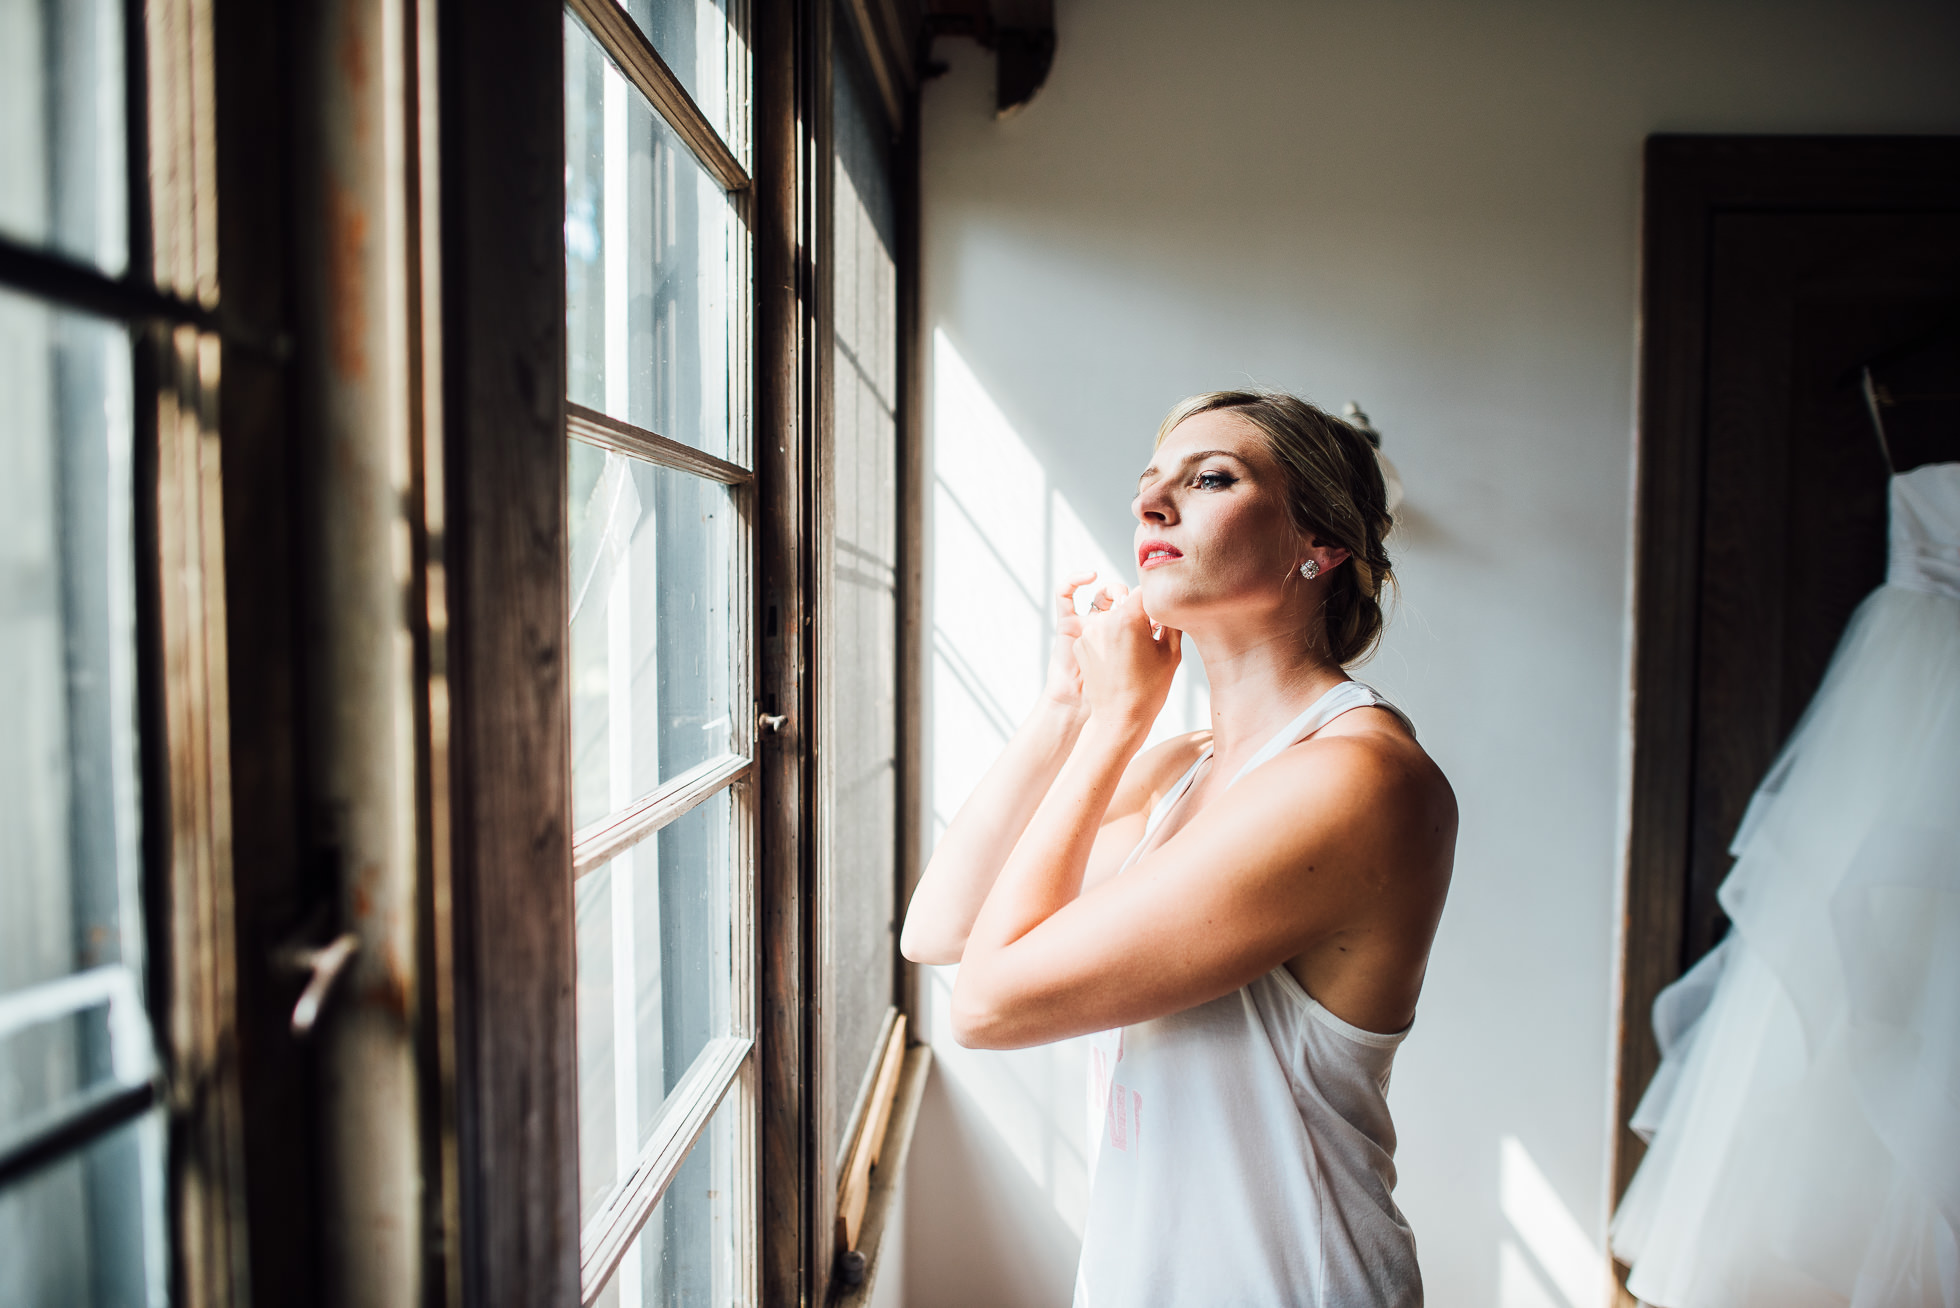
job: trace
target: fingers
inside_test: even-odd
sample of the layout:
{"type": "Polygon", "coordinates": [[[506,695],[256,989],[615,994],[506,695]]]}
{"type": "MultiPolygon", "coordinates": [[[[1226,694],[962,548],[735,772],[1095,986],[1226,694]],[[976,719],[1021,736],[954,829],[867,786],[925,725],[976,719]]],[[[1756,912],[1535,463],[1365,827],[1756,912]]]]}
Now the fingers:
{"type": "Polygon", "coordinates": [[[1092,613],[1107,613],[1108,618],[1097,626],[1111,630],[1128,629],[1140,635],[1147,635],[1149,640],[1160,647],[1181,648],[1182,631],[1162,626],[1152,618],[1144,607],[1142,592],[1119,588],[1114,598],[1099,592],[1092,613]]]}
{"type": "Polygon", "coordinates": [[[1097,574],[1094,570],[1069,575],[1057,593],[1057,605],[1058,613],[1063,616],[1072,616],[1075,611],[1074,595],[1077,590],[1095,579],[1097,574]]]}
{"type": "Polygon", "coordinates": [[[1126,585],[1120,581],[1112,580],[1099,589],[1091,602],[1091,608],[1095,611],[1107,611],[1124,601],[1131,593],[1126,585]]]}

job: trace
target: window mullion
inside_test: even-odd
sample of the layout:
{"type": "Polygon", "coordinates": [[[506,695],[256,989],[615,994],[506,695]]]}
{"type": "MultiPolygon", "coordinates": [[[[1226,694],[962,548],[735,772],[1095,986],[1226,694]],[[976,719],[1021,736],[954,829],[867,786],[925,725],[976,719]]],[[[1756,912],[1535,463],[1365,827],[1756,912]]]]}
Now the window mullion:
{"type": "Polygon", "coordinates": [[[581,21],[619,67],[689,147],[701,164],[729,191],[747,190],[752,179],[735,154],[628,14],[613,0],[567,0],[567,9],[581,21]]]}
{"type": "Polygon", "coordinates": [[[607,1203],[586,1227],[581,1237],[581,1302],[588,1307],[598,1298],[738,1076],[753,1042],[746,1036],[724,1036],[709,1043],[671,1091],[631,1171],[621,1179],[607,1203]]]}
{"type": "Polygon", "coordinates": [[[567,430],[570,437],[594,446],[729,485],[744,485],[753,481],[753,473],[747,469],[651,431],[622,421],[577,403],[567,403],[567,430]]]}
{"type": "MultiPolygon", "coordinates": [[[[138,323],[188,324],[209,332],[219,331],[219,316],[215,311],[126,278],[114,278],[66,258],[27,248],[0,236],[0,284],[92,314],[138,323]]],[[[248,342],[267,349],[275,348],[264,342],[248,342]]]]}
{"type": "Polygon", "coordinates": [[[161,1099],[157,1080],[149,1079],[134,1084],[112,1083],[80,1096],[69,1105],[0,1150],[0,1188],[66,1156],[145,1113],[161,1099]]]}
{"type": "Polygon", "coordinates": [[[635,803],[606,816],[574,834],[573,872],[576,878],[627,851],[728,786],[749,776],[754,766],[751,758],[729,753],[696,766],[635,803]]]}

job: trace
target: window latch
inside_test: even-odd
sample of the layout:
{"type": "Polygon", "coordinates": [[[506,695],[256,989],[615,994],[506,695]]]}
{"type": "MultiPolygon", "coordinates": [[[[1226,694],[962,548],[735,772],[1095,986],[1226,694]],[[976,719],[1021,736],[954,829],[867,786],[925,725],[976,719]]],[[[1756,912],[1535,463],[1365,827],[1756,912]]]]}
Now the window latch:
{"type": "Polygon", "coordinates": [[[321,947],[290,947],[280,951],[279,962],[289,970],[309,978],[295,1005],[290,1021],[290,1029],[295,1036],[304,1037],[310,1034],[335,983],[359,948],[359,938],[354,932],[346,932],[321,947]]]}
{"type": "Polygon", "coordinates": [[[759,713],[757,720],[759,730],[765,731],[773,734],[781,734],[788,721],[787,715],[779,714],[759,713]]]}

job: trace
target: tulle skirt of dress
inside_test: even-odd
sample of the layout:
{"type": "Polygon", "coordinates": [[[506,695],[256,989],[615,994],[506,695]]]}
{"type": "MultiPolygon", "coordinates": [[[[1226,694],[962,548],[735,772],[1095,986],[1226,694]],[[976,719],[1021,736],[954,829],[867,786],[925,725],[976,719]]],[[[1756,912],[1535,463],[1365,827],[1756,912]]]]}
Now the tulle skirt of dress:
{"type": "Polygon", "coordinates": [[[1733,847],[1738,860],[1718,895],[1733,927],[1721,946],[1660,998],[1655,1018],[1665,1058],[1633,1121],[1653,1141],[1612,1222],[1613,1251],[1632,1267],[1628,1289],[1645,1302],[1670,1308],[1960,1306],[1960,838],[1960,601],[1888,585],[1867,598],[1853,617],[1820,690],[1752,802],[1733,847]]]}

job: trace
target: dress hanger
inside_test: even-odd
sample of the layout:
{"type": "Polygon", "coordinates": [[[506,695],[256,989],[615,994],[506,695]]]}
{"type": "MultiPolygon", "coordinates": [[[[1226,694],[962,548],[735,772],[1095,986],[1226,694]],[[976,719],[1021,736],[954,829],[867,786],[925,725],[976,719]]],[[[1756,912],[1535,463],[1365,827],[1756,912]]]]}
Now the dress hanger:
{"type": "Polygon", "coordinates": [[[1871,364],[1860,366],[1861,387],[1880,450],[1885,462],[1888,475],[1896,475],[1898,470],[1894,461],[1885,428],[1884,405],[1880,399],[1871,364]]]}
{"type": "Polygon", "coordinates": [[[1933,331],[1880,354],[1860,365],[1859,379],[1869,415],[1889,472],[1896,474],[1928,463],[1960,461],[1960,314],[1933,331]]]}

